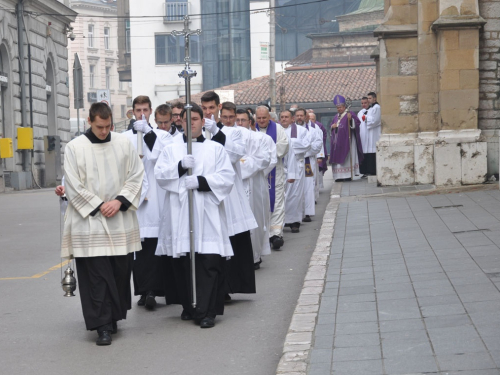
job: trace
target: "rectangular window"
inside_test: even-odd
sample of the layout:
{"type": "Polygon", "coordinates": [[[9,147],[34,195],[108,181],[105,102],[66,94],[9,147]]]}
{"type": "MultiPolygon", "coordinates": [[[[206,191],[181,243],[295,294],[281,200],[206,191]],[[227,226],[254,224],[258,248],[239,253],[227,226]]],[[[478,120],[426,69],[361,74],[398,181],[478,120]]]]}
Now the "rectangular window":
{"type": "Polygon", "coordinates": [[[188,4],[187,0],[167,0],[165,6],[165,21],[169,22],[176,21],[181,21],[185,18],[183,17],[188,14],[188,4]]]}
{"type": "Polygon", "coordinates": [[[106,67],[105,69],[105,73],[106,89],[110,89],[111,83],[111,67],[106,67]]]}
{"type": "Polygon", "coordinates": [[[126,53],[130,53],[131,49],[130,34],[130,21],[128,18],[125,22],[125,33],[126,53]]]}
{"type": "Polygon", "coordinates": [[[94,25],[90,24],[88,26],[88,36],[87,34],[88,42],[88,47],[93,48],[94,46],[94,25]]]}
{"type": "Polygon", "coordinates": [[[123,82],[121,81],[119,81],[119,90],[123,90],[123,82]]]}
{"type": "Polygon", "coordinates": [[[106,27],[104,29],[104,46],[105,50],[109,50],[110,48],[110,28],[106,27]]]}
{"type": "Polygon", "coordinates": [[[89,82],[90,88],[94,88],[95,87],[94,82],[95,84],[95,65],[89,65],[89,82]]]}
{"type": "Polygon", "coordinates": [[[126,107],[125,105],[121,105],[121,118],[125,118],[126,116],[126,107]]]}
{"type": "MultiPolygon", "coordinates": [[[[175,64],[180,64],[184,63],[185,54],[184,37],[178,37],[166,34],[168,35],[155,35],[156,65],[175,64]]],[[[197,63],[200,61],[199,52],[199,36],[195,35],[190,38],[190,63],[197,63]]]]}

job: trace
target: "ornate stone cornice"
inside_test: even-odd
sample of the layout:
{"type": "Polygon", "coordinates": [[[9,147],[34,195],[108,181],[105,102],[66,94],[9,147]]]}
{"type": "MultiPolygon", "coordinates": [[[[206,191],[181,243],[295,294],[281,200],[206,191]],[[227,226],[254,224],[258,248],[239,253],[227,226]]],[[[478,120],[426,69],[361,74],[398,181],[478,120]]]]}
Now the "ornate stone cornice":
{"type": "Polygon", "coordinates": [[[415,24],[413,25],[382,25],[373,31],[374,36],[380,38],[384,39],[393,38],[401,38],[418,37],[418,32],[417,25],[415,24]]]}
{"type": "Polygon", "coordinates": [[[486,24],[486,20],[479,16],[470,17],[458,16],[442,16],[433,23],[431,27],[433,31],[436,31],[446,29],[453,29],[476,28],[480,28],[486,24]]]}

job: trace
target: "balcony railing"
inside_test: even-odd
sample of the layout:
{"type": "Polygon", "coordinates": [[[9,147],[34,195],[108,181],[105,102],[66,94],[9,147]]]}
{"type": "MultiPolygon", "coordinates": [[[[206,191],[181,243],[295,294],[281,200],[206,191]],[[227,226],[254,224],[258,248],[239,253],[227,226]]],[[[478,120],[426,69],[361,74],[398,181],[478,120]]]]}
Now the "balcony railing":
{"type": "Polygon", "coordinates": [[[187,14],[189,14],[189,2],[164,2],[164,23],[178,22],[182,22],[187,14]]]}

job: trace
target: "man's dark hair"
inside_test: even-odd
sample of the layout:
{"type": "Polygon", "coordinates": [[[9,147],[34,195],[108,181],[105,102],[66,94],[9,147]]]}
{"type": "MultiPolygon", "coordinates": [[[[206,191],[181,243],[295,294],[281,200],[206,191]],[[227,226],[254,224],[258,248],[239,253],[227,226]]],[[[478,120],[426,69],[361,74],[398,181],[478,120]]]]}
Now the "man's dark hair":
{"type": "MultiPolygon", "coordinates": [[[[191,112],[195,112],[199,114],[202,119],[203,119],[203,112],[200,106],[195,103],[191,102],[190,105],[192,106],[191,111],[191,112]]],[[[180,115],[182,119],[184,116],[187,110],[184,107],[180,115]]]]}
{"type": "Polygon", "coordinates": [[[221,104],[223,105],[222,106],[221,111],[222,113],[222,110],[226,110],[233,111],[234,114],[236,114],[236,111],[237,109],[235,104],[231,102],[225,102],[221,104]]]}
{"type": "Polygon", "coordinates": [[[366,95],[371,96],[375,98],[377,98],[377,96],[375,92],[370,92],[366,95]]]}
{"type": "Polygon", "coordinates": [[[215,104],[218,106],[220,103],[220,98],[218,94],[213,91],[209,91],[202,95],[201,99],[200,99],[202,103],[205,102],[215,101],[215,104]]]}
{"type": "Polygon", "coordinates": [[[252,117],[250,113],[247,110],[243,109],[237,109],[236,112],[236,114],[246,114],[248,116],[248,120],[251,121],[252,121],[252,117]]]}
{"type": "Polygon", "coordinates": [[[152,105],[151,101],[149,97],[144,95],[141,95],[134,98],[132,106],[134,110],[136,104],[149,104],[149,108],[152,109],[152,105]]]}
{"type": "Polygon", "coordinates": [[[172,113],[172,110],[170,106],[166,104],[160,104],[155,110],[154,114],[155,118],[156,118],[158,114],[163,116],[170,115],[171,117],[172,113]]]}
{"type": "Polygon", "coordinates": [[[300,108],[300,107],[296,109],[294,113],[295,116],[297,113],[297,112],[302,111],[304,113],[304,117],[307,113],[306,110],[304,108],[300,108]]]}
{"type": "Polygon", "coordinates": [[[281,115],[282,114],[288,112],[292,118],[293,116],[293,115],[291,111],[289,110],[284,110],[280,112],[280,117],[281,115]]]}
{"type": "Polygon", "coordinates": [[[246,109],[247,113],[248,112],[252,115],[256,114],[254,113],[256,112],[252,109],[254,108],[248,107],[246,109]]]}
{"type": "Polygon", "coordinates": [[[184,109],[184,104],[179,101],[174,102],[171,106],[172,110],[173,108],[182,109],[180,110],[184,109]]]}
{"type": "Polygon", "coordinates": [[[97,116],[104,120],[111,118],[111,121],[113,121],[111,108],[106,104],[101,102],[97,102],[92,104],[89,110],[89,116],[90,122],[94,122],[97,116]]]}
{"type": "Polygon", "coordinates": [[[368,100],[368,98],[369,97],[365,96],[360,99],[362,100],[368,100]]]}

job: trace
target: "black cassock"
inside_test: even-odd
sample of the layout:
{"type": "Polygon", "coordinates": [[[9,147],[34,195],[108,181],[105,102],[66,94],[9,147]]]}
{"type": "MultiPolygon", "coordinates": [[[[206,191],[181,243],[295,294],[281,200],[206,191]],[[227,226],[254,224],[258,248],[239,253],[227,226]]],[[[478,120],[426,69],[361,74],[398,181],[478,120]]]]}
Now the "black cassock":
{"type": "Polygon", "coordinates": [[[255,275],[253,250],[251,240],[250,231],[246,231],[229,237],[233,251],[234,256],[225,262],[226,272],[226,293],[256,293],[255,275]]]}
{"type": "Polygon", "coordinates": [[[163,281],[161,274],[162,270],[160,257],[156,256],[155,253],[158,241],[158,238],[146,238],[141,243],[142,247],[141,251],[135,253],[135,259],[133,263],[133,271],[134,293],[136,295],[144,295],[151,291],[157,296],[164,296],[163,281]]]}
{"type": "Polygon", "coordinates": [[[183,256],[179,258],[175,258],[168,256],[161,256],[163,268],[165,295],[167,304],[179,304],[195,318],[200,320],[208,316],[213,318],[217,315],[223,315],[224,311],[224,297],[225,293],[224,282],[224,265],[225,259],[217,254],[195,254],[197,304],[196,311],[192,307],[191,266],[191,260],[189,255],[183,256]]]}
{"type": "Polygon", "coordinates": [[[117,256],[79,257],[75,258],[79,289],[83,314],[87,330],[112,331],[112,323],[122,319],[126,319],[127,311],[131,309],[131,291],[130,282],[133,254],[127,254],[129,255],[117,256]]]}

